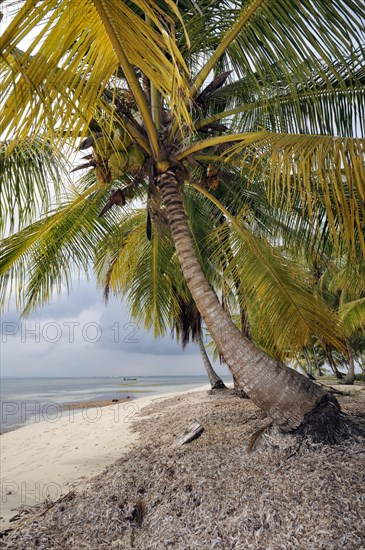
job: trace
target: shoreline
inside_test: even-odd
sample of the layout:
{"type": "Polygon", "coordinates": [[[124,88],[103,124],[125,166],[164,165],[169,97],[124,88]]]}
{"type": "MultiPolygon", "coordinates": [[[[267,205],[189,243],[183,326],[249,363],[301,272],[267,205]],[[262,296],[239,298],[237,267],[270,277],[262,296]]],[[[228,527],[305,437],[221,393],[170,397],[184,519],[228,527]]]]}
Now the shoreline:
{"type": "Polygon", "coordinates": [[[83,401],[66,403],[62,404],[62,409],[63,411],[83,409],[90,408],[94,408],[110,406],[127,402],[135,400],[128,397],[124,399],[98,400],[90,401],[83,401]]]}
{"type": "Polygon", "coordinates": [[[210,389],[208,384],[191,390],[161,394],[156,394],[134,399],[109,403],[103,400],[104,405],[89,407],[80,405],[66,410],[66,415],[59,417],[25,425],[11,431],[3,433],[0,440],[2,462],[1,477],[1,511],[0,530],[8,528],[10,520],[15,514],[15,510],[21,507],[32,507],[41,503],[48,499],[55,500],[72,490],[79,491],[94,477],[101,473],[104,469],[132,449],[140,435],[131,427],[145,419],[137,416],[144,408],[167,399],[210,389]]]}
{"type": "MultiPolygon", "coordinates": [[[[57,378],[41,379],[40,383],[33,383],[37,379],[19,379],[25,383],[20,386],[16,379],[6,379],[0,378],[3,382],[0,400],[2,405],[1,411],[0,434],[7,433],[28,425],[61,416],[69,409],[83,408],[87,406],[104,406],[101,402],[105,400],[105,405],[109,405],[115,399],[117,403],[126,400],[134,400],[144,397],[191,390],[204,385],[208,382],[207,377],[203,376],[145,377],[137,381],[129,381],[118,383],[120,377],[76,378],[65,378],[66,382],[57,378]]],[[[227,375],[228,383],[232,379],[227,375]]]]}
{"type": "MultiPolygon", "coordinates": [[[[58,404],[59,409],[65,417],[67,411],[80,410],[92,408],[97,408],[102,407],[111,406],[125,402],[136,400],[128,396],[128,397],[121,399],[101,400],[87,401],[80,401],[76,402],[62,403],[58,404]]],[[[24,427],[27,427],[35,423],[46,422],[51,421],[52,417],[45,418],[45,414],[39,414],[29,418],[28,420],[19,425],[15,425],[11,426],[8,430],[0,432],[0,436],[7,434],[20,429],[24,427]],[[33,419],[38,416],[42,416],[42,420],[35,420],[33,419]]]]}

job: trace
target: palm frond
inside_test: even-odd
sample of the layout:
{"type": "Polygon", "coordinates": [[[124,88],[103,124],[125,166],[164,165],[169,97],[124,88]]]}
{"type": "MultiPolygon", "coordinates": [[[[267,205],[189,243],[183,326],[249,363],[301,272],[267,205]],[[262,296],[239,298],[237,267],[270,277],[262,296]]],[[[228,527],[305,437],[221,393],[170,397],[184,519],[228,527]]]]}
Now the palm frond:
{"type": "Polygon", "coordinates": [[[0,270],[1,280],[0,295],[2,307],[4,307],[14,291],[18,307],[22,309],[24,315],[28,314],[31,310],[48,303],[55,291],[60,293],[63,288],[70,289],[72,273],[81,272],[88,273],[93,255],[94,248],[104,239],[107,230],[106,221],[100,221],[97,214],[106,191],[100,189],[99,184],[95,184],[81,194],[77,194],[51,212],[47,216],[28,226],[19,232],[4,239],[1,244],[0,261],[0,270]]]}
{"type": "Polygon", "coordinates": [[[0,143],[0,232],[11,232],[22,227],[32,219],[46,211],[53,200],[58,200],[65,191],[65,183],[67,179],[66,171],[67,163],[62,153],[51,148],[49,143],[37,139],[33,141],[27,140],[10,148],[7,142],[0,143]]]}
{"type": "Polygon", "coordinates": [[[332,273],[330,275],[328,286],[329,291],[333,293],[345,292],[347,297],[352,299],[359,298],[365,291],[365,265],[362,263],[357,263],[354,265],[351,263],[346,261],[346,257],[340,259],[336,270],[332,269],[332,273]]]}
{"type": "Polygon", "coordinates": [[[0,117],[0,126],[7,137],[22,140],[41,133],[46,137],[57,137],[59,144],[66,144],[68,139],[82,134],[85,128],[90,121],[96,105],[105,86],[117,67],[118,62],[107,35],[92,2],[86,0],[82,0],[76,4],[70,1],[60,3],[53,0],[44,0],[40,2],[28,0],[12,21],[2,36],[0,43],[1,58],[0,71],[3,87],[3,97],[4,105],[0,117]],[[18,49],[22,42],[37,27],[38,33],[24,53],[18,49]]]}
{"type": "Polygon", "coordinates": [[[354,333],[356,330],[360,329],[365,330],[365,297],[351,302],[344,304],[341,308],[339,312],[340,317],[346,327],[348,327],[348,330],[354,333]]]}
{"type": "MultiPolygon", "coordinates": [[[[333,135],[348,137],[360,136],[364,134],[365,106],[365,69],[357,58],[354,62],[348,55],[348,66],[335,62],[337,77],[332,74],[330,69],[324,69],[328,73],[325,78],[317,75],[315,83],[310,79],[306,81],[304,75],[300,81],[288,83],[284,74],[280,75],[278,69],[273,67],[277,80],[271,83],[271,74],[266,74],[262,79],[262,88],[258,89],[251,86],[246,78],[235,80],[219,90],[211,97],[204,113],[205,117],[196,124],[197,129],[211,123],[223,120],[229,123],[231,132],[256,131],[261,128],[276,132],[333,135]]],[[[304,74],[311,63],[310,59],[305,61],[304,74]]],[[[313,79],[316,74],[313,67],[313,79]]]]}
{"type": "Polygon", "coordinates": [[[352,71],[352,64],[358,61],[363,67],[364,27],[361,23],[365,17],[364,4],[359,0],[352,1],[341,0],[337,3],[335,12],[329,3],[318,0],[312,2],[298,1],[289,4],[284,0],[270,0],[263,2],[258,1],[244,4],[243,10],[253,8],[253,12],[234,42],[229,45],[226,53],[237,73],[250,80],[250,86],[259,90],[269,74],[274,85],[280,84],[281,75],[284,75],[293,88],[303,79],[312,80],[314,86],[318,77],[328,80],[328,70],[337,79],[340,75],[337,65],[338,61],[352,71]],[[349,60],[349,51],[354,55],[349,60]]]}
{"type": "Polygon", "coordinates": [[[221,282],[221,276],[216,266],[211,260],[210,256],[206,254],[205,243],[218,223],[221,217],[221,212],[215,205],[200,193],[196,191],[192,186],[185,190],[185,197],[184,204],[189,223],[196,252],[205,274],[210,283],[218,289],[221,282]]]}
{"type": "MultiPolygon", "coordinates": [[[[233,294],[237,294],[237,284],[239,288],[239,298],[243,297],[244,303],[239,304],[247,310],[255,339],[259,337],[265,350],[277,353],[291,353],[298,344],[303,347],[313,334],[319,334],[341,349],[343,340],[339,320],[320,297],[315,295],[310,273],[281,254],[262,238],[258,238],[245,225],[251,213],[245,208],[234,217],[221,205],[221,209],[228,221],[217,228],[211,236],[209,252],[216,263],[220,263],[225,247],[229,246],[229,253],[224,253],[230,264],[224,270],[224,280],[228,282],[233,294]]],[[[207,192],[200,190],[208,197],[219,207],[218,201],[207,192]]]]}
{"type": "Polygon", "coordinates": [[[331,237],[335,245],[339,245],[339,235],[345,243],[351,256],[365,253],[364,225],[365,221],[365,140],[354,138],[335,138],[327,136],[294,134],[278,134],[264,131],[251,133],[226,135],[207,139],[196,143],[179,153],[178,158],[185,158],[199,151],[225,143],[237,143],[224,151],[221,159],[229,163],[234,157],[239,156],[245,167],[250,163],[252,174],[259,175],[266,181],[271,198],[279,201],[285,196],[289,208],[293,199],[299,192],[302,202],[307,206],[310,223],[317,223],[317,208],[325,207],[331,237]]]}
{"type": "Polygon", "coordinates": [[[42,133],[57,140],[59,144],[65,144],[84,132],[91,119],[107,83],[120,64],[138,98],[136,80],[132,75],[136,66],[151,80],[174,110],[189,123],[190,118],[185,106],[181,103],[181,95],[187,92],[184,61],[179,52],[172,33],[168,32],[172,22],[154,2],[140,0],[132,3],[153,18],[154,26],[149,25],[124,2],[98,1],[97,6],[89,0],[59,2],[52,0],[35,1],[28,0],[6,30],[0,41],[1,60],[0,73],[2,79],[4,105],[0,117],[0,125],[6,136],[22,140],[29,136],[42,133]],[[19,49],[21,42],[36,26],[39,31],[26,52],[22,53],[19,49]],[[125,57],[118,56],[119,49],[125,57]],[[100,17],[101,12],[107,15],[100,17]]]}
{"type": "Polygon", "coordinates": [[[131,314],[136,321],[147,329],[152,328],[156,337],[166,334],[171,328],[171,316],[179,310],[178,295],[186,296],[181,289],[183,284],[183,276],[175,254],[174,245],[167,229],[155,224],[153,229],[151,242],[146,238],[146,214],[144,209],[138,209],[131,215],[125,215],[97,250],[96,257],[96,272],[99,283],[103,285],[105,290],[125,298],[131,309],[131,314]]]}

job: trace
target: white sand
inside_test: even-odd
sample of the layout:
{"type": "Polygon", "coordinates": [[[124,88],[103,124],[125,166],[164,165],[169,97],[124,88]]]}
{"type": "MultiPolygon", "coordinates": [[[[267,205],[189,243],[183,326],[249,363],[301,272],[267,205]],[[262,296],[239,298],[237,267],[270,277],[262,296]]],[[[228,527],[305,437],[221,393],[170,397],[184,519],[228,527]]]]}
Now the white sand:
{"type": "Polygon", "coordinates": [[[13,510],[23,506],[32,506],[42,502],[47,498],[54,500],[74,489],[80,490],[91,478],[98,474],[128,451],[140,435],[131,430],[132,423],[139,420],[136,416],[143,408],[157,401],[182,394],[209,389],[208,385],[185,392],[179,392],[150,396],[110,406],[68,411],[67,415],[52,421],[45,421],[29,425],[0,436],[1,462],[1,515],[0,529],[9,525],[9,519],[17,513],[13,510]]]}

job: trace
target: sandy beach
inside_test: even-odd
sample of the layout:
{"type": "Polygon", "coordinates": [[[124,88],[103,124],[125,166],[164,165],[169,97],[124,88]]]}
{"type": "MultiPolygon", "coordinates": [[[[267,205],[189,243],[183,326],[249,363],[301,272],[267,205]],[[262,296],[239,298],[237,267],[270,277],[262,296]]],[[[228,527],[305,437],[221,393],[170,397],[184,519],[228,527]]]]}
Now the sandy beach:
{"type": "MultiPolygon", "coordinates": [[[[0,438],[1,462],[1,530],[9,526],[9,519],[16,514],[16,509],[23,506],[27,508],[41,503],[47,499],[56,500],[73,489],[80,490],[90,479],[127,452],[138,439],[138,432],[131,429],[138,414],[143,408],[179,394],[175,392],[162,395],[155,395],[118,403],[100,402],[98,407],[90,407],[90,403],[75,403],[64,416],[51,420],[38,422],[4,434],[0,438]]],[[[190,391],[200,391],[203,387],[190,391]]]]}
{"type": "MultiPolygon", "coordinates": [[[[86,421],[78,410],[72,423],[65,419],[52,426],[32,425],[2,436],[6,482],[47,485],[55,482],[60,485],[67,498],[45,502],[38,515],[24,515],[0,541],[0,547],[10,550],[129,550],[133,548],[155,550],[212,550],[310,550],[322,548],[328,550],[362,550],[365,546],[365,443],[363,438],[353,439],[335,447],[317,445],[307,441],[300,444],[293,436],[284,436],[269,430],[253,443],[252,436],[267,425],[267,420],[251,400],[237,398],[232,390],[213,392],[198,390],[144,398],[125,404],[103,407],[99,422],[86,421]],[[176,447],[176,439],[195,419],[204,427],[203,435],[186,445],[176,447]]],[[[359,387],[353,394],[338,396],[344,412],[365,428],[365,390],[359,387]]],[[[7,509],[19,503],[19,492],[8,496],[7,509]]]]}

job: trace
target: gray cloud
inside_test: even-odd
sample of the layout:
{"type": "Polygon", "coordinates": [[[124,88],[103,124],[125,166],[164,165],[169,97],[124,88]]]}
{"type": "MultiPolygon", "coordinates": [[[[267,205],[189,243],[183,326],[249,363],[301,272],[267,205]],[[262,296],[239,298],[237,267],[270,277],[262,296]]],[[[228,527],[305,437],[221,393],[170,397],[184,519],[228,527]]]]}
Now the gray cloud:
{"type": "MultiPolygon", "coordinates": [[[[206,374],[196,345],[189,345],[185,350],[169,336],[155,340],[153,333],[142,329],[132,322],[126,305],[117,300],[111,300],[107,307],[103,304],[100,290],[96,289],[94,283],[83,280],[79,285],[75,284],[70,297],[65,293],[46,307],[34,313],[27,319],[21,319],[14,306],[2,316],[1,323],[2,332],[1,351],[1,376],[123,376],[133,374],[141,376],[146,375],[177,375],[184,374],[199,375],[206,374]]],[[[218,370],[224,374],[228,373],[223,367],[218,370]]]]}

